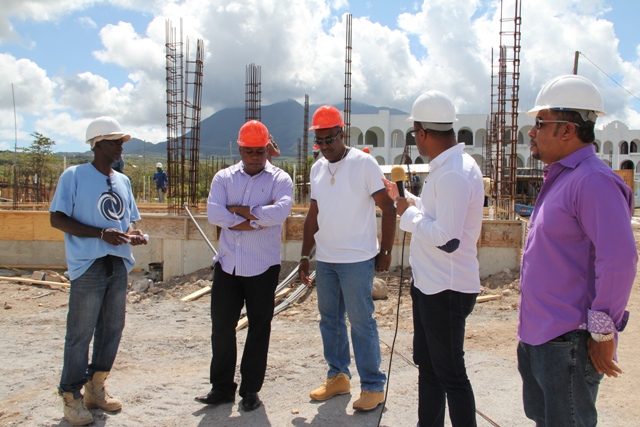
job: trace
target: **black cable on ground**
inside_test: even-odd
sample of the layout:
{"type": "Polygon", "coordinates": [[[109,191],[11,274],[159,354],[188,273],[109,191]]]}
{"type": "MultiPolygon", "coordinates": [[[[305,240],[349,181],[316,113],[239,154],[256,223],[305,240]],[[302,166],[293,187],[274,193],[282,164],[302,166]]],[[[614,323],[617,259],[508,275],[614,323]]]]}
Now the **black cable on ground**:
{"type": "Polygon", "coordinates": [[[400,267],[401,269],[397,303],[396,314],[396,322],[394,334],[392,343],[389,363],[387,373],[387,380],[385,389],[385,393],[383,403],[380,411],[379,418],[377,423],[377,427],[379,427],[381,422],[382,416],[386,405],[389,388],[391,373],[391,368],[393,357],[394,349],[396,341],[398,331],[399,323],[399,317],[401,301],[403,281],[404,267],[404,252],[405,246],[406,232],[404,232],[403,235],[400,267]]]}

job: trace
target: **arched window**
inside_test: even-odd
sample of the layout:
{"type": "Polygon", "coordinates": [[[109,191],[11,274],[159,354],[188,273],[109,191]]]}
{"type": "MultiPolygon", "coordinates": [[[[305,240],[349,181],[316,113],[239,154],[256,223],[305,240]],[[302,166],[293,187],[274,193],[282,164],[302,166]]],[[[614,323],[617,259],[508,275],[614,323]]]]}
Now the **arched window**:
{"type": "Polygon", "coordinates": [[[473,134],[469,129],[463,128],[465,129],[460,129],[458,132],[458,143],[464,143],[465,145],[472,146],[473,144],[473,134]]]}
{"type": "Polygon", "coordinates": [[[638,151],[636,142],[632,141],[630,144],[630,153],[637,153],[638,151]]]}
{"type": "Polygon", "coordinates": [[[625,155],[629,153],[629,146],[627,142],[625,141],[624,140],[620,146],[620,153],[621,155],[625,155]]]}

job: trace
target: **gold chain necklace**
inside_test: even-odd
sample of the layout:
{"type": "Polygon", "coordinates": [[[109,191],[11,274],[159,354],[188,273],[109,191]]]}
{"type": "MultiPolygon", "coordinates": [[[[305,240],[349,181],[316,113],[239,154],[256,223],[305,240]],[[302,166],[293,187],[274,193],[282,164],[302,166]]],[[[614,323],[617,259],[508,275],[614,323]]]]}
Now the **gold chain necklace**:
{"type": "Polygon", "coordinates": [[[345,149],[341,158],[337,163],[338,163],[335,172],[332,172],[329,166],[329,162],[327,159],[327,167],[329,172],[331,176],[330,184],[333,186],[335,182],[335,175],[337,172],[342,161],[346,155],[349,149],[345,147],[345,149]]]}

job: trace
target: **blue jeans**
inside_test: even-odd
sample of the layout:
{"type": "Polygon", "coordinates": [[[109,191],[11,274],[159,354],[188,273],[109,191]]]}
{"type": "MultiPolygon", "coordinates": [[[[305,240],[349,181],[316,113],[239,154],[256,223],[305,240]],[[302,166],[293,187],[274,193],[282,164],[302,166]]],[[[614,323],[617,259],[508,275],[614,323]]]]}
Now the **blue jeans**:
{"type": "Polygon", "coordinates": [[[71,282],[62,374],[59,389],[64,392],[78,392],[88,380],[92,378],[95,372],[110,372],[115,359],[124,327],[127,286],[127,270],[121,257],[107,256],[96,260],[84,274],[71,282]],[[88,360],[89,346],[93,337],[93,352],[90,365],[88,360]]]}
{"type": "Polygon", "coordinates": [[[318,261],[316,265],[318,306],[321,317],[320,326],[324,349],[324,356],[329,366],[328,378],[343,373],[349,376],[350,355],[345,313],[348,315],[351,326],[351,336],[356,365],[363,391],[383,392],[386,379],[385,374],[380,371],[381,356],[377,324],[373,317],[374,307],[372,296],[373,281],[375,268],[375,258],[366,261],[354,263],[326,263],[318,261]]]}
{"type": "Polygon", "coordinates": [[[597,413],[595,405],[599,384],[603,376],[595,370],[588,355],[587,344],[589,333],[583,329],[569,332],[541,345],[535,346],[519,342],[517,350],[519,371],[523,381],[523,402],[526,416],[535,421],[537,427],[592,426],[597,425],[597,413]]]}
{"type": "Polygon", "coordinates": [[[474,392],[466,372],[464,353],[465,323],[475,304],[477,295],[448,290],[427,296],[412,284],[411,289],[414,328],[413,353],[414,362],[419,366],[419,400],[418,411],[420,427],[443,427],[445,422],[445,400],[448,404],[450,421],[453,427],[476,427],[474,392]]]}

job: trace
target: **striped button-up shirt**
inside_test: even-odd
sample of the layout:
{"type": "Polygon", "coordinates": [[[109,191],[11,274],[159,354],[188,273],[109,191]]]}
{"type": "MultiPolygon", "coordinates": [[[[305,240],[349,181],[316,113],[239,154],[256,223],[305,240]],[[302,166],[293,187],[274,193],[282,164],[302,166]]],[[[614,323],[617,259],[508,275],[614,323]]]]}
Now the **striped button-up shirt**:
{"type": "Polygon", "coordinates": [[[209,222],[222,228],[218,253],[213,260],[219,262],[226,273],[246,277],[256,276],[264,272],[271,266],[281,263],[281,243],[282,225],[291,211],[292,199],[292,181],[287,173],[267,162],[263,171],[253,176],[245,174],[242,161],[218,172],[213,178],[208,199],[207,211],[209,222]],[[229,212],[226,206],[249,206],[251,214],[259,219],[249,221],[254,230],[241,231],[229,229],[247,220],[242,216],[229,212]]]}

